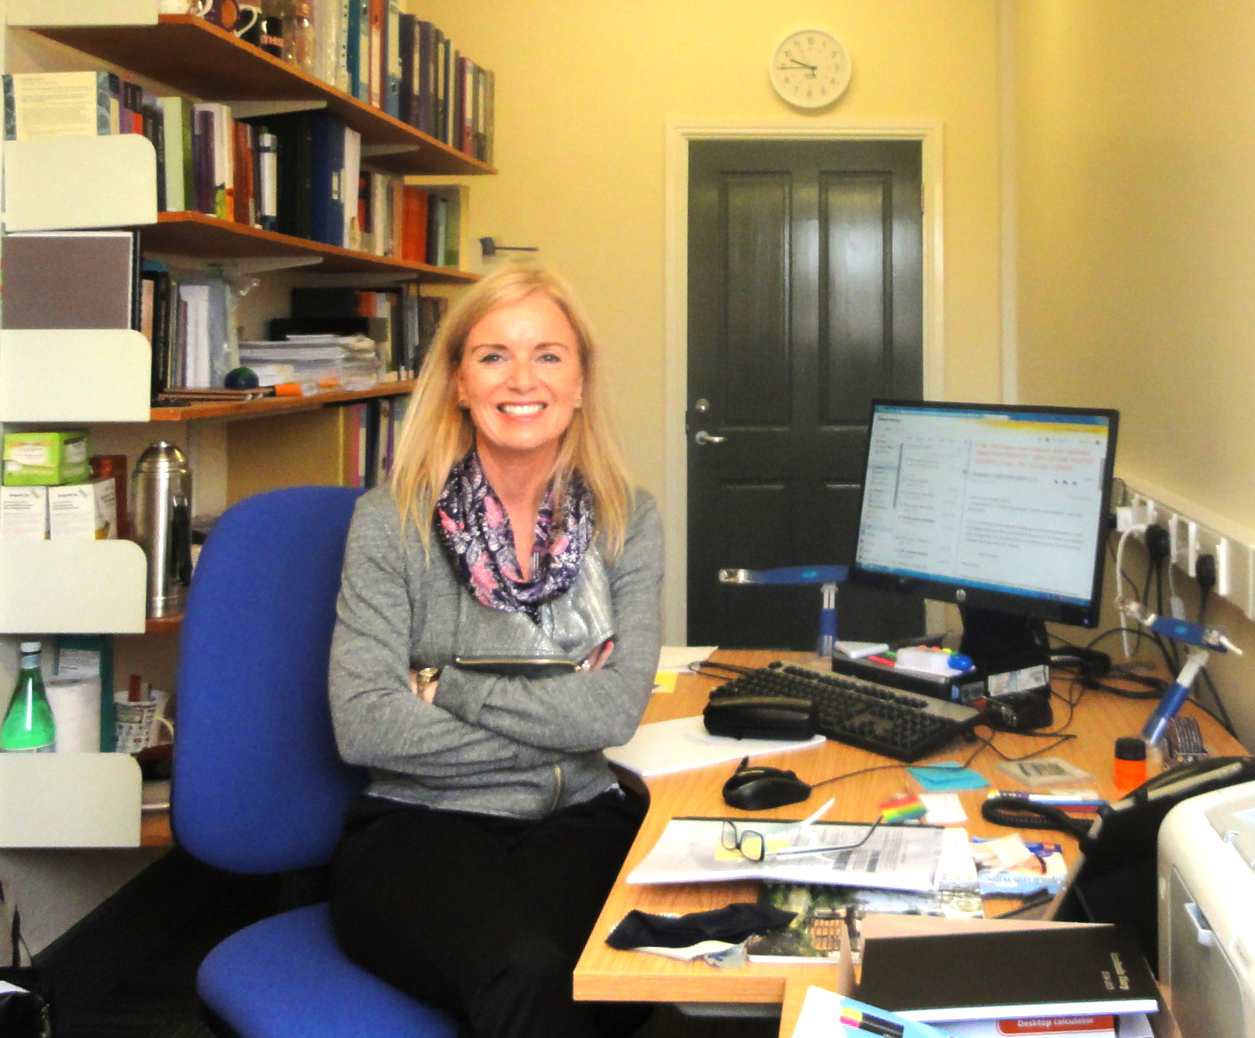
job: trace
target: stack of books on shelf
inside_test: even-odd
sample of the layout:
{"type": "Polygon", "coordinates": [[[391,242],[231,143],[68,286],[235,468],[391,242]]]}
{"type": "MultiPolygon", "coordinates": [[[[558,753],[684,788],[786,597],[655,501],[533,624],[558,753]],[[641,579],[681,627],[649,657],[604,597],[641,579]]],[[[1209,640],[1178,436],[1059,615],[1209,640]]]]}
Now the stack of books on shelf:
{"type": "Polygon", "coordinates": [[[220,219],[316,242],[427,265],[458,268],[465,191],[455,186],[406,185],[404,178],[363,168],[361,134],[326,110],[237,119],[228,104],[149,94],[111,72],[16,73],[3,76],[6,140],[140,132],[152,142],[157,158],[157,206],[163,212],[198,212],[220,219]]]}
{"type": "Polygon", "coordinates": [[[401,11],[399,0],[301,0],[302,15],[299,36],[288,49],[292,60],[307,73],[466,154],[490,164],[493,160],[495,78],[492,72],[459,50],[440,28],[414,14],[401,11]]]}

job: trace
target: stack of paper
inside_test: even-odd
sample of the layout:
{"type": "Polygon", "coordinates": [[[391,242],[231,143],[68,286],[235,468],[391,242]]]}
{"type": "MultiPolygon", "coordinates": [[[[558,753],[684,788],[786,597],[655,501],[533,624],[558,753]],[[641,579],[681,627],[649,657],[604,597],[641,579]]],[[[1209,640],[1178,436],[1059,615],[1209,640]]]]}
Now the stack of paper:
{"type": "Polygon", "coordinates": [[[348,389],[368,388],[379,382],[383,369],[375,342],[365,336],[308,335],[291,337],[281,340],[247,340],[240,343],[239,351],[240,363],[257,371],[261,385],[273,385],[286,381],[313,381],[322,385],[333,384],[348,389]]]}

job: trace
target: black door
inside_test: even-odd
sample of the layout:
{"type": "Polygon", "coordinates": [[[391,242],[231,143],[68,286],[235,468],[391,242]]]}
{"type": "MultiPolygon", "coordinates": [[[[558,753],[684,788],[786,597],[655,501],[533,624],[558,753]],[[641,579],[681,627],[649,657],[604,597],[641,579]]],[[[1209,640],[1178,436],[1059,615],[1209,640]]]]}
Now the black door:
{"type": "MultiPolygon", "coordinates": [[[[743,647],[814,648],[821,594],[817,587],[737,587],[718,584],[718,569],[848,563],[853,556],[869,400],[876,397],[918,398],[922,393],[922,265],[921,148],[919,141],[745,141],[693,141],[689,154],[688,414],[688,635],[690,643],[743,647]]],[[[839,593],[840,637],[875,639],[922,633],[921,603],[846,586],[839,593]]]]}

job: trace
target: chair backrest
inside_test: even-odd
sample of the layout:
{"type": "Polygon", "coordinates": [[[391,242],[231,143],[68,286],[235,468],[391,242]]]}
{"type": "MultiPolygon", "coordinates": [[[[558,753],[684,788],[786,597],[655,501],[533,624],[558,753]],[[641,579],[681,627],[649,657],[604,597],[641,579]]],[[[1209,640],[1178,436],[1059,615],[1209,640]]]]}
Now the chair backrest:
{"type": "Polygon", "coordinates": [[[172,823],[177,841],[199,860],[238,873],[263,873],[311,867],[329,861],[349,802],[365,783],[364,773],[341,762],[335,746],[328,703],[327,668],[346,536],[358,488],[300,487],[273,491],[243,500],[224,512],[207,537],[192,580],[182,626],[177,697],[176,747],[172,791],[172,823]]]}

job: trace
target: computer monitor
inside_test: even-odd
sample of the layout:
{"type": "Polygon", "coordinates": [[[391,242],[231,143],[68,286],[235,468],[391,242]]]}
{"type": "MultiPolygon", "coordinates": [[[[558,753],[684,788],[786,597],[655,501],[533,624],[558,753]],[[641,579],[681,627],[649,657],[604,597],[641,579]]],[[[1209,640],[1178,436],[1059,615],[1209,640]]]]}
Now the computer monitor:
{"type": "Polygon", "coordinates": [[[1105,409],[876,400],[872,405],[856,553],[849,580],[955,604],[960,608],[964,629],[960,647],[979,667],[992,668],[1048,658],[1045,621],[1089,627],[1098,625],[1102,601],[1103,570],[1118,422],[1118,412],[1105,409]]]}

